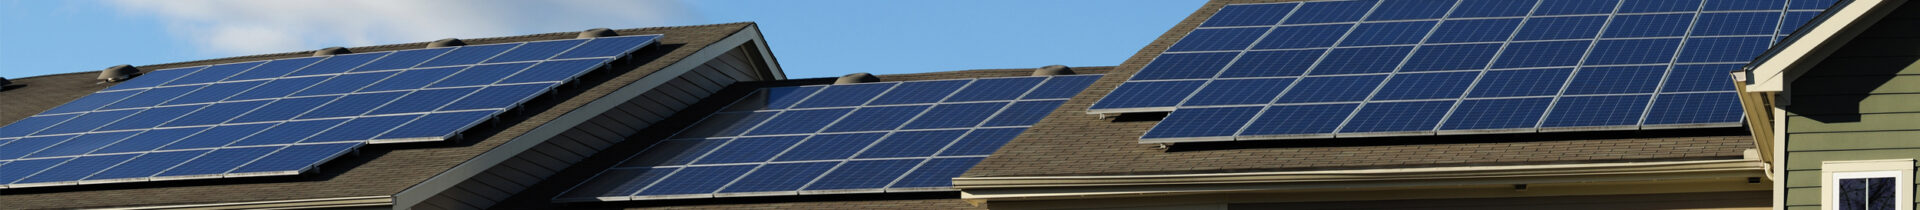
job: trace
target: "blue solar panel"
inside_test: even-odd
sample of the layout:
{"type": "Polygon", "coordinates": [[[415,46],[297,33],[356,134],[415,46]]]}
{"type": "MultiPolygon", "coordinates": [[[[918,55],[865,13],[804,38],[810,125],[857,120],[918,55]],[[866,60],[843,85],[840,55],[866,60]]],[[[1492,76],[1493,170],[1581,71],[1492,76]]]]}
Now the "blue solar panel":
{"type": "Polygon", "coordinates": [[[342,73],[361,66],[392,53],[390,52],[374,52],[372,53],[361,53],[331,56],[327,57],[323,60],[295,71],[284,77],[342,73]]]}
{"type": "Polygon", "coordinates": [[[1648,14],[1646,15],[1624,15],[1616,16],[1608,26],[1604,37],[1611,38],[1644,37],[1666,37],[1681,36],[1686,34],[1690,25],[1694,20],[1694,14],[1648,14]]]}
{"type": "Polygon", "coordinates": [[[1641,39],[1619,40],[1603,40],[1598,42],[1589,54],[1589,58],[1582,63],[1585,65],[1607,65],[1630,64],[1665,63],[1670,62],[1681,41],[1678,37],[1668,39],[1641,39]]]}
{"type": "Polygon", "coordinates": [[[1338,44],[1342,46],[1361,46],[1414,44],[1420,42],[1431,29],[1436,25],[1438,21],[1413,21],[1407,22],[1361,23],[1338,44]]]}
{"type": "Polygon", "coordinates": [[[611,58],[602,58],[600,59],[587,59],[555,61],[546,61],[522,71],[519,73],[500,81],[500,83],[518,83],[535,82],[564,81],[573,79],[606,63],[612,60],[611,58]]]}
{"type": "Polygon", "coordinates": [[[1431,45],[1419,47],[1399,70],[1401,72],[1436,71],[1453,70],[1471,70],[1485,68],[1490,60],[1501,48],[1501,44],[1461,44],[1457,45],[1431,45]]]}
{"type": "MultiPolygon", "coordinates": [[[[903,104],[932,103],[941,101],[959,89],[971,82],[966,80],[951,80],[945,81],[905,83],[899,85],[868,103],[870,105],[886,105],[903,104]]],[[[1082,85],[1077,88],[1085,89],[1085,85],[1082,85]]],[[[1078,94],[1077,90],[1072,94],[1078,94]]]]}
{"type": "Polygon", "coordinates": [[[57,172],[44,175],[21,174],[3,182],[9,188],[81,184],[297,174],[366,143],[441,141],[588,71],[598,68],[609,60],[651,43],[659,35],[547,41],[531,44],[514,43],[295,58],[170,69],[148,72],[107,89],[0,128],[0,162],[12,163],[23,158],[84,161],[37,166],[31,161],[21,166],[57,172]],[[125,166],[99,165],[106,157],[145,165],[125,166]],[[598,42],[590,52],[574,51],[576,44],[598,42]],[[547,58],[573,52],[571,59],[550,62],[547,58]],[[509,63],[471,66],[490,59],[509,63]],[[463,97],[474,93],[487,97],[463,97]]]}
{"type": "Polygon", "coordinates": [[[1274,79],[1215,80],[1209,83],[1199,91],[1185,101],[1182,106],[1239,105],[1237,104],[1265,104],[1270,102],[1282,92],[1287,86],[1292,84],[1294,79],[1290,78],[1276,78],[1274,79]]]}
{"type": "Polygon", "coordinates": [[[1299,76],[1305,73],[1311,66],[1318,59],[1324,54],[1325,50],[1281,50],[1279,51],[1255,51],[1245,53],[1230,67],[1220,74],[1220,78],[1294,76],[1299,76]]]}
{"type": "Polygon", "coordinates": [[[162,105],[168,105],[189,104],[215,102],[223,100],[260,85],[266,83],[265,81],[251,81],[247,82],[219,83],[206,86],[192,92],[163,103],[162,105]]]}
{"type": "Polygon", "coordinates": [[[1417,135],[1421,133],[1430,133],[1453,107],[1455,101],[1416,101],[1412,102],[1389,102],[1367,103],[1339,130],[1340,135],[1347,135],[1359,133],[1380,132],[1413,133],[1417,135]]]}
{"type": "Polygon", "coordinates": [[[976,126],[1006,105],[1008,103],[1000,102],[990,102],[986,103],[944,104],[935,106],[922,114],[913,121],[902,128],[904,129],[960,128],[976,126]]]}
{"type": "Polygon", "coordinates": [[[850,161],[846,162],[807,186],[803,191],[830,190],[874,189],[883,188],[916,166],[924,160],[918,159],[904,159],[900,160],[870,160],[850,161]]]}
{"type": "Polygon", "coordinates": [[[748,135],[770,135],[781,134],[814,133],[822,129],[851,111],[853,109],[827,109],[823,110],[799,110],[782,112],[777,116],[748,133],[748,135]]]}
{"type": "Polygon", "coordinates": [[[724,193],[759,192],[796,191],[816,178],[837,166],[840,162],[803,162],[799,163],[768,164],[761,166],[751,173],[718,192],[724,193]]]}
{"type": "Polygon", "coordinates": [[[595,57],[604,57],[621,56],[640,48],[654,43],[662,36],[656,35],[641,35],[639,36],[627,36],[596,38],[589,41],[582,45],[569,50],[551,59],[565,59],[595,57]]]}
{"type": "Polygon", "coordinates": [[[1321,1],[1230,5],[1209,21],[1234,27],[1205,26],[1183,36],[1181,42],[1242,44],[1208,39],[1224,29],[1270,31],[1246,50],[1208,47],[1204,53],[1187,52],[1181,47],[1169,48],[1087,110],[1096,114],[1173,111],[1176,119],[1181,110],[1238,107],[1269,107],[1254,119],[1170,120],[1161,123],[1194,124],[1249,122],[1247,127],[1230,137],[1207,136],[1213,140],[1227,140],[1336,137],[1334,133],[1365,133],[1351,136],[1491,133],[1600,129],[1680,128],[1693,126],[1736,127],[1739,119],[1715,118],[1723,122],[1693,122],[1656,125],[1640,122],[1656,115],[1685,115],[1677,112],[1647,112],[1657,99],[1648,94],[1732,92],[1726,73],[1756,57],[1781,36],[1835,2],[1831,1],[1625,0],[1580,0],[1558,1],[1525,0],[1383,1],[1321,1]],[[1418,118],[1383,121],[1419,125],[1373,125],[1360,118],[1370,113],[1364,104],[1387,103],[1455,103],[1438,112],[1415,112],[1418,118]],[[1276,113],[1274,109],[1305,109],[1336,113],[1276,113]],[[1260,22],[1279,18],[1280,24],[1226,24],[1235,21],[1260,22]],[[1268,117],[1293,115],[1310,120],[1291,121],[1268,117]],[[1233,83],[1250,79],[1273,81],[1269,84],[1233,83]],[[1275,88],[1283,91],[1269,103],[1263,103],[1275,88]],[[1256,5],[1265,8],[1295,8],[1289,11],[1248,9],[1256,5]],[[1644,97],[1636,103],[1622,101],[1632,96],[1644,97]]]}
{"type": "Polygon", "coordinates": [[[1574,96],[1562,97],[1554,104],[1542,126],[1545,129],[1559,127],[1595,127],[1618,126],[1635,126],[1639,121],[1650,99],[1649,95],[1614,95],[1612,96],[1574,96]]]}
{"type": "Polygon", "coordinates": [[[357,72],[400,69],[411,68],[421,63],[439,56],[456,48],[433,48],[429,49],[420,49],[396,51],[394,52],[353,69],[349,72],[357,72]]]}
{"type": "Polygon", "coordinates": [[[1645,120],[1644,126],[1676,125],[1680,126],[1717,123],[1722,124],[1734,124],[1730,126],[1738,126],[1744,116],[1736,93],[1724,92],[1720,93],[1663,94],[1658,95],[1645,120]]]}
{"type": "Polygon", "coordinates": [[[1006,78],[980,79],[975,81],[965,88],[960,90],[945,100],[945,102],[997,101],[1008,100],[1013,100],[1028,92],[1037,85],[1045,80],[1045,78],[1033,77],[1023,77],[1019,78],[1006,78]]]}
{"type": "Polygon", "coordinates": [[[893,87],[896,83],[880,83],[878,84],[865,84],[838,86],[829,87],[822,90],[810,99],[797,104],[794,108],[842,107],[849,106],[857,106],[865,104],[872,99],[893,87]]]}
{"type": "Polygon", "coordinates": [[[1405,59],[1413,47],[1402,46],[1398,47],[1337,48],[1332,49],[1308,74],[1313,75],[1367,74],[1393,72],[1398,65],[1405,59]]]}
{"type": "Polygon", "coordinates": [[[936,130],[932,131],[915,131],[897,132],[890,134],[861,153],[854,158],[886,158],[909,157],[921,157],[930,156],[938,152],[944,147],[952,143],[966,133],[966,130],[936,130]]]}
{"type": "Polygon", "coordinates": [[[420,69],[412,69],[403,71],[392,77],[372,84],[358,91],[360,92],[371,92],[396,90],[419,89],[440,80],[461,70],[466,68],[466,66],[458,66],[454,67],[447,67],[420,69]]]}
{"type": "Polygon", "coordinates": [[[1266,28],[1227,28],[1225,29],[1200,29],[1196,30],[1168,49],[1168,51],[1208,51],[1231,50],[1243,50],[1253,43],[1269,30],[1266,28]]]}
{"type": "Polygon", "coordinates": [[[1442,72],[1438,73],[1408,74],[1399,74],[1390,79],[1379,91],[1372,96],[1371,100],[1403,100],[1426,99],[1448,99],[1460,97],[1468,87],[1480,76],[1480,72],[1442,72]]]}
{"type": "Polygon", "coordinates": [[[1204,27],[1242,26],[1265,25],[1272,25],[1276,24],[1298,5],[1295,4],[1252,4],[1248,5],[1234,5],[1223,7],[1219,12],[1212,15],[1206,22],[1200,26],[1204,27]]]}
{"type": "Polygon", "coordinates": [[[807,136],[777,136],[773,137],[751,137],[735,139],[716,149],[704,157],[697,160],[694,164],[719,164],[753,162],[765,162],[804,139],[807,136]]]}
{"type": "Polygon", "coordinates": [[[507,44],[477,45],[475,46],[463,46],[456,48],[451,51],[418,65],[418,67],[432,67],[458,65],[475,64],[501,54],[501,53],[519,46],[521,43],[509,43],[507,44]]]}
{"type": "Polygon", "coordinates": [[[487,60],[486,63],[494,63],[539,60],[547,59],[573,48],[587,41],[575,39],[576,40],[565,40],[534,42],[530,42],[487,60]]]}
{"type": "Polygon", "coordinates": [[[981,129],[973,130],[956,142],[940,152],[938,156],[956,156],[979,155],[987,155],[991,154],[1004,145],[1012,140],[1027,128],[998,128],[996,129],[981,129]]]}
{"type": "Polygon", "coordinates": [[[385,72],[362,73],[346,74],[334,77],[293,94],[292,97],[347,93],[354,92],[374,83],[385,79],[397,73],[389,70],[385,72]]]}
{"type": "Polygon", "coordinates": [[[521,71],[533,65],[535,63],[508,63],[504,64],[492,64],[472,66],[457,73],[432,84],[428,87],[456,87],[493,84],[498,81],[521,71]]]}
{"type": "Polygon", "coordinates": [[[1302,24],[1336,22],[1349,22],[1358,20],[1368,13],[1375,5],[1375,1],[1319,1],[1303,3],[1301,7],[1288,17],[1284,24],[1302,24]]]}
{"type": "Polygon", "coordinates": [[[754,169],[754,165],[735,165],[730,166],[687,167],[681,169],[658,183],[639,192],[639,196],[708,193],[716,191],[730,182],[754,169]]]}
{"type": "Polygon", "coordinates": [[[1358,104],[1318,104],[1310,105],[1270,106],[1238,135],[1254,138],[1287,138],[1295,136],[1316,136],[1316,134],[1323,134],[1328,137],[1347,119],[1356,108],[1358,104]]]}
{"type": "Polygon", "coordinates": [[[134,77],[140,79],[130,79],[105,89],[107,91],[142,88],[146,88],[158,86],[205,68],[205,66],[157,70],[139,74],[134,77]]]}
{"type": "Polygon", "coordinates": [[[984,158],[937,158],[929,160],[898,181],[892,184],[889,188],[937,188],[952,187],[951,178],[959,176],[972,167],[984,158]]]}
{"type": "Polygon", "coordinates": [[[861,120],[841,121],[834,124],[825,130],[825,132],[843,132],[860,131],[893,130],[899,127],[915,117],[930,106],[891,106],[889,107],[867,107],[858,109],[847,116],[848,119],[859,119],[861,120]]]}
{"type": "Polygon", "coordinates": [[[1553,98],[1525,98],[1468,100],[1461,102],[1440,128],[1443,131],[1464,131],[1514,129],[1518,129],[1522,132],[1533,132],[1549,105],[1553,102],[1553,98]]]}
{"type": "Polygon", "coordinates": [[[1307,103],[1330,102],[1359,101],[1366,99],[1387,77],[1386,75],[1364,75],[1360,76],[1310,77],[1302,79],[1285,93],[1278,98],[1275,103],[1307,103]]]}
{"type": "Polygon", "coordinates": [[[1221,140],[1228,140],[1256,115],[1261,111],[1264,107],[1226,107],[1222,108],[1196,108],[1182,109],[1171,113],[1158,125],[1148,131],[1141,137],[1143,141],[1162,141],[1159,139],[1189,139],[1202,140],[1209,139],[1204,137],[1228,137],[1221,140]]]}
{"type": "Polygon", "coordinates": [[[1226,66],[1228,62],[1233,60],[1239,53],[1191,53],[1187,54],[1164,54],[1154,60],[1139,72],[1135,74],[1132,80],[1189,79],[1200,78],[1209,78],[1214,76],[1226,66]]]}
{"type": "Polygon", "coordinates": [[[1253,47],[1256,49],[1281,49],[1327,47],[1331,47],[1353,28],[1354,24],[1332,24],[1326,25],[1282,26],[1276,27],[1260,42],[1253,47]]]}
{"type": "Polygon", "coordinates": [[[1091,84],[1099,79],[1100,75],[1083,75],[1081,76],[1058,76],[1049,78],[1042,84],[1020,98],[1029,100],[1036,99],[1063,99],[1072,97],[1078,94],[1091,84]]]}
{"type": "Polygon", "coordinates": [[[269,61],[253,68],[249,70],[227,78],[222,81],[235,81],[274,78],[284,76],[307,66],[319,62],[327,57],[310,57],[308,58],[300,58],[277,60],[269,61]]]}
{"type": "Polygon", "coordinates": [[[216,65],[208,67],[166,83],[167,86],[175,85],[194,84],[206,83],[220,81],[266,62],[247,62],[245,63],[237,63],[216,65]]]}
{"type": "Polygon", "coordinates": [[[1567,95],[1607,94],[1642,93],[1652,93],[1660,83],[1661,79],[1667,71],[1667,66],[1620,66],[1618,67],[1593,67],[1581,69],[1567,86],[1563,93],[1567,95]]]}
{"type": "Polygon", "coordinates": [[[669,138],[654,145],[553,200],[560,201],[607,201],[875,192],[952,191],[947,181],[1009,142],[1027,128],[1060,107],[1069,98],[1099,79],[1099,75],[1047,76],[894,82],[765,88],[748,95],[669,138]],[[681,180],[690,171],[707,178],[681,180]],[[650,171],[679,171],[669,176],[650,171]],[[717,170],[728,167],[724,174],[717,171],[701,172],[692,170],[717,170]]]}

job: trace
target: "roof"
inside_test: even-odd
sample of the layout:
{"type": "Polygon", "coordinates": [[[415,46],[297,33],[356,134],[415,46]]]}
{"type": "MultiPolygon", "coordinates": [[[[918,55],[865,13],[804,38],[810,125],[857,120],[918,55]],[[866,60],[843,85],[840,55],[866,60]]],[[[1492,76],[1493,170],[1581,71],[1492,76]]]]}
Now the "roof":
{"type": "Polygon", "coordinates": [[[1168,174],[1184,174],[1351,169],[1591,163],[1740,159],[1745,149],[1753,148],[1750,135],[1737,128],[1663,131],[1594,132],[1410,137],[1175,144],[1165,150],[1153,145],[1139,144],[1139,137],[1157,123],[1164,114],[1131,114],[1105,118],[1085,113],[1090,105],[1108,93],[1227,4],[1282,2],[1275,0],[1215,0],[1207,4],[1131,57],[1108,74],[962,176],[973,177],[1168,174]]]}
{"type": "MultiPolygon", "coordinates": [[[[500,123],[468,130],[463,141],[435,144],[373,145],[361,150],[358,155],[346,156],[321,166],[317,173],[293,177],[277,177],[124,184],[36,189],[17,189],[0,192],[0,203],[6,203],[8,208],[53,208],[138,206],[373,196],[390,196],[424,181],[576,108],[634,82],[734,33],[755,26],[746,22],[708,25],[626,29],[616,31],[621,34],[665,34],[657,46],[632,53],[633,59],[650,62],[615,67],[612,71],[590,74],[575,82],[574,88],[560,90],[550,97],[529,102],[516,114],[503,115],[500,123]]],[[[0,118],[0,122],[9,123],[104,88],[112,84],[95,84],[92,71],[15,79],[14,83],[26,85],[0,92],[0,118]]],[[[304,51],[141,66],[145,70],[310,56],[312,51],[304,51]]],[[[553,33],[463,40],[470,45],[575,38],[576,32],[553,33]]],[[[349,48],[357,53],[422,48],[427,42],[349,48]]]]}
{"type": "MultiPolygon", "coordinates": [[[[642,151],[654,143],[668,138],[674,133],[687,127],[733,102],[761,88],[832,84],[836,78],[814,78],[772,81],[742,82],[733,84],[662,121],[642,130],[639,135],[633,136],[567,168],[498,204],[493,208],[514,209],[541,209],[558,207],[549,200],[578,184],[642,151]]],[[[803,209],[830,208],[841,209],[864,206],[873,208],[898,209],[975,208],[961,200],[955,192],[932,192],[928,193],[905,193],[833,195],[785,196],[754,198],[726,198],[661,201],[594,203],[569,204],[579,206],[608,207],[656,207],[671,206],[675,208],[772,209],[798,208],[803,209]]],[[[1029,76],[1034,69],[984,69],[905,74],[878,75],[881,81],[906,81],[1029,76]]],[[[1105,74],[1113,67],[1073,67],[1077,74],[1105,74]]]]}

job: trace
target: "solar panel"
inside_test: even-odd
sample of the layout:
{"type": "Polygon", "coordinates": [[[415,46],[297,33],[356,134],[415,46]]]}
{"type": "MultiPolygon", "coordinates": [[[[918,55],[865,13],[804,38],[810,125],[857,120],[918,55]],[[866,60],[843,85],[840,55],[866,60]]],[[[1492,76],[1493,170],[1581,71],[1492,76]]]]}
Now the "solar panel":
{"type": "Polygon", "coordinates": [[[553,199],[562,202],[648,200],[781,195],[939,191],[952,191],[950,180],[1011,140],[1100,77],[1096,75],[1072,75],[873,83],[762,88],[610,169],[553,199]]]}
{"type": "Polygon", "coordinates": [[[650,44],[660,35],[645,35],[522,43],[510,43],[285,59],[156,70],[0,128],[0,167],[0,187],[13,188],[87,184],[299,174],[368,143],[442,141],[552,89],[625,54],[650,44]]]}
{"type": "Polygon", "coordinates": [[[1725,74],[1756,57],[1775,41],[1820,12],[1832,2],[1711,0],[1660,1],[1638,0],[1352,0],[1240,4],[1226,5],[1086,110],[1092,114],[1170,112],[1166,119],[1142,137],[1142,142],[1173,142],[1596,130],[1618,130],[1742,126],[1736,103],[1731,96],[1732,84],[1725,74]]]}

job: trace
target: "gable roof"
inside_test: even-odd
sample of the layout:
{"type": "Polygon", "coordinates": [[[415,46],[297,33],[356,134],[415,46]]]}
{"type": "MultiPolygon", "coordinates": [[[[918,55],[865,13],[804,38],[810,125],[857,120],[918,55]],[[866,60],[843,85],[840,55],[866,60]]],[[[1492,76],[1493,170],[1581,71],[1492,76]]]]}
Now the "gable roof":
{"type": "Polygon", "coordinates": [[[1840,49],[1884,17],[1892,13],[1907,0],[1847,0],[1838,2],[1835,7],[1830,9],[1795,31],[1793,35],[1772,47],[1764,54],[1750,64],[1738,74],[1746,85],[1745,92],[1776,92],[1785,91],[1788,84],[1840,49]]]}
{"type": "Polygon", "coordinates": [[[1273,0],[1215,0],[1207,4],[1131,57],[1093,85],[961,177],[971,177],[1172,174],[1184,174],[1348,169],[1547,164],[1690,160],[1741,159],[1743,150],[1753,147],[1748,136],[1739,129],[1705,129],[1664,131],[1514,134],[1510,135],[1485,135],[1250,142],[1198,143],[1176,144],[1167,149],[1137,142],[1140,136],[1158,122],[1155,116],[1121,116],[1106,118],[1085,114],[1085,110],[1227,4],[1282,2],[1273,0]]]}
{"type": "MultiPolygon", "coordinates": [[[[724,198],[677,200],[654,200],[638,202],[593,202],[562,204],[550,202],[556,196],[631,157],[657,142],[665,139],[733,102],[762,88],[832,84],[836,78],[812,78],[771,81],[745,82],[735,83],[681,111],[633,136],[575,164],[500,203],[494,208],[519,209],[547,209],[565,207],[675,208],[704,209],[708,208],[731,209],[746,209],[831,208],[864,207],[890,209],[981,208],[961,201],[956,193],[945,192],[828,195],[780,196],[745,198],[724,198]]],[[[904,74],[877,75],[881,82],[1030,76],[1034,69],[983,69],[904,74]]],[[[1073,67],[1073,71],[1080,75],[1104,74],[1113,67],[1073,67]]]]}
{"type": "MultiPolygon", "coordinates": [[[[321,166],[317,173],[293,177],[276,177],[84,186],[38,189],[17,189],[0,192],[0,203],[7,203],[9,208],[56,208],[144,206],[289,200],[346,198],[374,202],[392,202],[391,196],[425,181],[558,117],[664,68],[734,33],[754,27],[754,23],[730,23],[724,24],[628,29],[616,30],[621,34],[665,34],[659,45],[634,52],[631,59],[647,62],[617,66],[610,71],[590,74],[552,95],[526,103],[518,114],[503,115],[500,122],[467,131],[463,141],[437,144],[374,145],[360,151],[358,155],[346,156],[321,166]]],[[[94,83],[92,71],[15,79],[15,83],[23,86],[0,92],[0,111],[0,123],[9,123],[112,85],[94,83]],[[33,98],[39,100],[13,100],[18,98],[33,98]]],[[[143,66],[147,70],[309,56],[312,51],[304,51],[143,66]]],[[[462,40],[470,44],[517,42],[575,38],[575,31],[530,35],[462,40]]],[[[355,53],[423,48],[426,42],[350,48],[355,53]]]]}

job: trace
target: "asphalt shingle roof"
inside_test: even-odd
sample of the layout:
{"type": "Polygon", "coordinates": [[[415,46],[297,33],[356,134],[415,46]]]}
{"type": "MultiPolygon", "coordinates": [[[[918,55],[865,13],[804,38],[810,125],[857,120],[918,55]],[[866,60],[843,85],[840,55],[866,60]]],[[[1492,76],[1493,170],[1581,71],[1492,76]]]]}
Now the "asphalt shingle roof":
{"type": "MultiPolygon", "coordinates": [[[[738,31],[751,27],[754,23],[729,23],[725,24],[629,29],[617,30],[622,35],[665,34],[658,45],[635,52],[633,58],[644,63],[617,66],[610,71],[589,74],[550,97],[529,102],[521,111],[503,115],[501,123],[478,127],[465,133],[462,142],[385,145],[374,145],[361,149],[358,155],[346,156],[323,165],[314,173],[293,177],[271,177],[142,183],[5,190],[0,192],[0,206],[10,209],[23,209],[142,206],[392,195],[449,169],[580,106],[644,77],[738,31]]],[[[14,79],[14,83],[26,86],[0,92],[0,123],[9,123],[112,85],[95,83],[95,71],[14,79]]],[[[147,71],[167,68],[310,56],[312,51],[304,51],[143,66],[139,67],[147,71]]],[[[576,31],[507,37],[464,39],[469,45],[575,38],[576,31]]],[[[423,48],[426,42],[351,48],[355,52],[368,52],[423,48]]]]}

